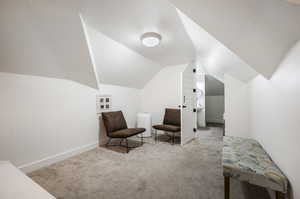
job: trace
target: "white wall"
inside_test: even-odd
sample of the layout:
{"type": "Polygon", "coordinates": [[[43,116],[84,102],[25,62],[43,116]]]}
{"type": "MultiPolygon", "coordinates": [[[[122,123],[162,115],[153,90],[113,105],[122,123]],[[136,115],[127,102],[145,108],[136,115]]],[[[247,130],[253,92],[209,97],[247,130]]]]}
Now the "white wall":
{"type": "Polygon", "coordinates": [[[144,112],[149,112],[152,116],[152,120],[153,124],[157,124],[162,122],[164,114],[165,108],[178,108],[178,105],[180,105],[181,94],[180,87],[181,89],[180,76],[181,72],[183,72],[187,65],[178,65],[176,66],[171,66],[165,67],[158,72],[146,85],[142,90],[141,99],[141,110],[144,112]]]}
{"type": "Polygon", "coordinates": [[[248,90],[248,86],[247,84],[236,79],[229,75],[224,75],[225,95],[225,134],[230,136],[234,136],[249,137],[249,107],[248,90]]]}
{"type": "Polygon", "coordinates": [[[208,122],[219,123],[223,123],[224,105],[224,96],[205,96],[205,103],[206,101],[205,108],[206,114],[205,114],[207,123],[208,122]]]}
{"type": "Polygon", "coordinates": [[[139,89],[123,87],[111,85],[104,84],[100,84],[99,89],[100,87],[100,93],[103,94],[108,94],[112,96],[112,109],[113,111],[122,110],[124,115],[127,122],[128,127],[135,127],[136,125],[136,121],[137,113],[139,112],[141,103],[141,90],[139,89]]]}
{"type": "MultiPolygon", "coordinates": [[[[21,167],[25,171],[29,171],[47,165],[83,151],[96,147],[98,142],[98,117],[96,111],[96,96],[99,91],[72,81],[34,76],[20,75],[5,73],[0,73],[0,160],[9,160],[14,164],[21,167]]],[[[136,89],[100,84],[101,94],[112,94],[112,105],[114,110],[122,110],[130,127],[135,126],[136,120],[136,114],[139,109],[140,103],[140,90],[136,89]]]]}
{"type": "Polygon", "coordinates": [[[250,84],[250,124],[251,136],[257,139],[263,146],[273,159],[288,177],[293,187],[294,193],[294,198],[300,198],[300,177],[299,173],[300,161],[300,154],[299,156],[300,147],[299,143],[300,137],[300,129],[299,127],[300,117],[300,42],[292,49],[273,76],[269,81],[261,76],[254,79],[250,84]]]}
{"type": "Polygon", "coordinates": [[[19,75],[4,73],[0,73],[0,111],[0,160],[9,160],[17,166],[23,165],[71,150],[89,145],[97,143],[98,127],[95,102],[97,90],[72,81],[33,76],[19,75]]]}
{"type": "Polygon", "coordinates": [[[206,88],[206,84],[204,72],[203,72],[201,67],[197,68],[198,74],[196,74],[196,78],[197,96],[197,128],[204,127],[206,127],[206,114],[205,116],[206,101],[205,97],[206,91],[205,86],[206,88]]]}

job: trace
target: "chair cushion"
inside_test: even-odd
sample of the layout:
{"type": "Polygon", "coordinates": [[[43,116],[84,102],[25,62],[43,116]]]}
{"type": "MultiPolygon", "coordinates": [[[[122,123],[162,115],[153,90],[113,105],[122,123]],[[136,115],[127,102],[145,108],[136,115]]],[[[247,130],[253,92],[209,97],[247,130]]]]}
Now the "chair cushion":
{"type": "Polygon", "coordinates": [[[163,124],[168,125],[182,126],[181,125],[181,114],[180,109],[168,109],[168,107],[165,111],[164,119],[163,124]]]}
{"type": "Polygon", "coordinates": [[[129,129],[124,129],[117,131],[112,132],[109,136],[113,138],[125,138],[133,136],[144,132],[146,130],[143,128],[127,128],[129,129]]]}
{"type": "Polygon", "coordinates": [[[172,125],[154,125],[153,128],[159,130],[171,132],[178,132],[182,129],[178,126],[172,125]]]}
{"type": "Polygon", "coordinates": [[[111,132],[117,131],[123,129],[127,129],[127,124],[123,114],[122,111],[117,111],[113,112],[103,112],[102,115],[103,121],[106,128],[108,134],[113,133],[111,132]]]}

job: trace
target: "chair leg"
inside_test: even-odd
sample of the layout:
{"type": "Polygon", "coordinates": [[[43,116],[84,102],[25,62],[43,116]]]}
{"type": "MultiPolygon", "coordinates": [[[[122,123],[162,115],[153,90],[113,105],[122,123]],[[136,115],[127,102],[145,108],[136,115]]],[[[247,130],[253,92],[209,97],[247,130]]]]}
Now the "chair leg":
{"type": "Polygon", "coordinates": [[[175,143],[175,133],[171,132],[169,132],[173,135],[170,136],[171,144],[172,145],[176,144],[175,143]]]}
{"type": "Polygon", "coordinates": [[[285,197],[284,193],[277,191],[276,192],[276,199],[285,199],[285,197]]]}
{"type": "Polygon", "coordinates": [[[173,146],[175,143],[175,133],[173,133],[173,146]]]}
{"type": "Polygon", "coordinates": [[[224,176],[224,193],[225,199],[229,199],[230,197],[230,177],[226,176],[224,176]]]}
{"type": "Polygon", "coordinates": [[[105,145],[106,148],[109,144],[111,140],[111,138],[109,138],[109,139],[105,145]]]}
{"type": "Polygon", "coordinates": [[[143,132],[141,135],[141,144],[142,146],[144,142],[143,141],[143,132]]]}
{"type": "Polygon", "coordinates": [[[157,130],[155,128],[155,143],[157,143],[157,130]]]}
{"type": "Polygon", "coordinates": [[[128,139],[126,137],[126,151],[128,154],[129,150],[128,143],[128,139]]]}

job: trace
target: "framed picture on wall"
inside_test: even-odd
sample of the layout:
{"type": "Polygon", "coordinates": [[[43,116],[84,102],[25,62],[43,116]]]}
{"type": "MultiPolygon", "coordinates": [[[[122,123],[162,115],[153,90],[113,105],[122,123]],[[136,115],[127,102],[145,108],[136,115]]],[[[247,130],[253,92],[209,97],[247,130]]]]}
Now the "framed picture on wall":
{"type": "Polygon", "coordinates": [[[111,95],[97,95],[96,99],[97,109],[97,113],[100,114],[103,112],[108,111],[110,111],[112,107],[111,100],[112,102],[111,97],[111,95]]]}

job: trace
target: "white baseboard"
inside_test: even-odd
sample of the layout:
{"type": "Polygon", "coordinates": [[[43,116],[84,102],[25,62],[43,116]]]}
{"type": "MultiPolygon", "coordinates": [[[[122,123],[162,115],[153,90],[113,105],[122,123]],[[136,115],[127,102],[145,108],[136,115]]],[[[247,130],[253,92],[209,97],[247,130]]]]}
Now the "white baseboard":
{"type": "Polygon", "coordinates": [[[98,142],[92,144],[90,144],[72,149],[68,151],[51,156],[50,156],[46,158],[22,165],[18,167],[21,170],[26,173],[32,172],[33,171],[50,165],[69,158],[71,157],[98,147],[98,142]]]}

